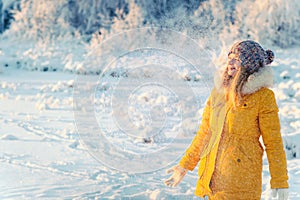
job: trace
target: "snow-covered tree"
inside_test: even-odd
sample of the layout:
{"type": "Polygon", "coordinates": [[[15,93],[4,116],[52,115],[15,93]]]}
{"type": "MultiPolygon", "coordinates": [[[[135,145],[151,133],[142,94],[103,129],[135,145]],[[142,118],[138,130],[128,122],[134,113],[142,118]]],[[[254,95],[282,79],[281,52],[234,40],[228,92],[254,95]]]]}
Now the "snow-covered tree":
{"type": "Polygon", "coordinates": [[[48,0],[41,1],[37,0],[21,0],[20,10],[14,10],[14,19],[8,32],[9,35],[25,38],[37,40],[42,40],[46,41],[56,37],[62,36],[70,33],[70,27],[66,19],[68,15],[68,9],[67,5],[68,1],[66,0],[58,0],[54,1],[48,0]]]}
{"type": "Polygon", "coordinates": [[[4,32],[7,28],[8,29],[10,24],[13,19],[13,13],[10,11],[19,9],[20,4],[20,0],[1,0],[0,3],[0,33],[4,32]]]}
{"type": "Polygon", "coordinates": [[[241,1],[236,4],[234,10],[231,24],[224,24],[222,33],[220,35],[220,39],[229,43],[238,39],[246,39],[248,38],[253,39],[265,44],[273,45],[285,48],[294,45],[300,45],[300,5],[297,0],[288,0],[290,1],[281,0],[263,1],[255,0],[253,1],[241,1]]]}
{"type": "Polygon", "coordinates": [[[263,1],[256,0],[253,4],[252,9],[249,14],[245,20],[245,23],[249,30],[249,35],[256,38],[260,41],[270,43],[277,46],[283,47],[287,47],[293,45],[300,45],[300,5],[298,0],[291,0],[287,1],[283,0],[263,1]]]}
{"type": "MultiPolygon", "coordinates": [[[[219,53],[226,52],[231,44],[237,40],[248,39],[253,39],[265,44],[275,45],[283,48],[300,44],[300,4],[295,0],[275,0],[269,1],[249,0],[230,0],[226,1],[216,0],[107,0],[6,0],[0,1],[0,37],[13,39],[11,45],[18,45],[18,50],[14,56],[27,63],[28,68],[47,70],[59,68],[65,64],[64,69],[81,73],[99,73],[99,69],[92,69],[93,64],[79,63],[80,56],[74,54],[80,52],[84,55],[94,55],[89,59],[97,61],[98,55],[105,54],[117,56],[130,41],[134,41],[136,46],[138,41],[143,47],[143,37],[138,38],[139,34],[124,34],[124,32],[135,29],[137,33],[141,29],[140,35],[144,34],[142,27],[152,27],[177,31],[193,38],[205,49],[215,51],[215,61],[219,53]],[[82,45],[76,51],[70,50],[66,44],[82,45]],[[102,46],[106,49],[100,49],[101,44],[114,39],[117,40],[102,46]],[[114,36],[123,32],[123,39],[114,36]],[[49,60],[48,64],[45,62],[41,65],[42,60],[49,60]],[[73,63],[77,63],[75,69],[73,63]]],[[[153,38],[153,43],[160,42],[165,44],[170,42],[167,36],[158,32],[146,35],[153,38]]]]}
{"type": "Polygon", "coordinates": [[[69,0],[69,23],[74,27],[82,34],[92,35],[100,29],[102,28],[109,29],[113,22],[114,18],[123,18],[128,12],[127,2],[124,0],[111,1],[105,0],[84,0],[86,1],[69,0]]]}
{"type": "Polygon", "coordinates": [[[142,27],[144,24],[145,15],[143,11],[140,6],[137,5],[134,1],[135,0],[130,0],[128,3],[128,14],[124,13],[125,12],[117,8],[118,17],[116,17],[113,19],[113,23],[110,29],[112,33],[116,33],[131,29],[138,28],[142,27]]]}

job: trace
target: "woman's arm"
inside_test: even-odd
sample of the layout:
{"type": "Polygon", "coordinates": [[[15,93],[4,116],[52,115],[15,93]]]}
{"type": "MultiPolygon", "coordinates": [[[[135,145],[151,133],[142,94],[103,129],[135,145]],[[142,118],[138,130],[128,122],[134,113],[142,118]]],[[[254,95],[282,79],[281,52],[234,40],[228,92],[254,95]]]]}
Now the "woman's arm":
{"type": "Polygon", "coordinates": [[[210,133],[210,126],[209,128],[210,121],[211,103],[211,99],[212,97],[210,96],[207,101],[205,108],[202,115],[202,121],[199,129],[191,144],[188,149],[187,149],[185,154],[182,158],[179,164],[180,166],[184,168],[192,171],[196,166],[200,159],[201,154],[202,150],[208,143],[211,134],[210,133]]]}
{"type": "Polygon", "coordinates": [[[278,108],[274,94],[272,90],[266,89],[263,93],[260,104],[259,117],[259,125],[263,140],[265,146],[269,164],[269,168],[271,176],[271,188],[288,188],[287,162],[280,131],[280,123],[278,115],[278,108]]]}
{"type": "Polygon", "coordinates": [[[173,172],[172,176],[163,182],[168,186],[173,187],[174,187],[178,185],[181,181],[187,172],[189,170],[193,170],[197,164],[200,159],[201,152],[202,150],[200,149],[204,148],[204,144],[205,144],[209,143],[205,140],[205,138],[209,138],[209,123],[211,104],[211,95],[207,101],[205,108],[202,115],[202,122],[200,127],[190,146],[181,160],[178,165],[172,167],[171,169],[167,170],[167,173],[173,172]]]}

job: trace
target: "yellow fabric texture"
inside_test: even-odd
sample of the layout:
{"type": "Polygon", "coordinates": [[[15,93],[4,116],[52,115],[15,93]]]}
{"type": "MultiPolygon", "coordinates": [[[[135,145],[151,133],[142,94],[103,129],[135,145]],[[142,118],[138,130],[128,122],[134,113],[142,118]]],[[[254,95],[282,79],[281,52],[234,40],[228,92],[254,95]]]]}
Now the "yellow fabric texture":
{"type": "Polygon", "coordinates": [[[262,187],[262,158],[264,150],[259,140],[260,136],[262,137],[268,159],[271,178],[271,188],[288,188],[288,180],[286,158],[283,146],[280,130],[280,124],[278,116],[278,109],[273,91],[267,88],[263,88],[251,94],[245,96],[240,106],[234,107],[226,104],[224,98],[224,94],[220,93],[214,88],[206,104],[202,117],[202,122],[198,131],[191,144],[182,158],[179,164],[182,167],[192,171],[200,160],[198,173],[199,177],[196,188],[195,194],[201,197],[208,196],[212,199],[260,199],[262,187]]]}

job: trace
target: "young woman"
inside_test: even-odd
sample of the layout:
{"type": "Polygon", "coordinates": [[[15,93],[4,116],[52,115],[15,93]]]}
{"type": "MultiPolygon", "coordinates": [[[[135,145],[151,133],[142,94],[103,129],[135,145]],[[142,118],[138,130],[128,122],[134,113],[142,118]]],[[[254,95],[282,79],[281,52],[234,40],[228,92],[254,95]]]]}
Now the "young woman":
{"type": "Polygon", "coordinates": [[[211,199],[228,199],[232,200],[241,199],[261,199],[262,185],[262,159],[264,150],[259,139],[261,135],[262,137],[269,163],[269,167],[271,178],[270,182],[272,190],[273,196],[283,200],[288,199],[288,181],[286,157],[280,132],[280,124],[278,116],[278,109],[273,91],[268,88],[272,86],[273,81],[271,68],[267,65],[273,61],[274,55],[271,50],[265,50],[257,43],[250,40],[235,43],[228,54],[228,62],[225,71],[215,78],[215,86],[210,95],[203,113],[201,125],[194,139],[179,163],[167,171],[168,173],[173,172],[173,175],[164,182],[169,186],[174,186],[178,185],[188,170],[193,170],[200,160],[198,175],[199,173],[199,177],[196,188],[195,194],[200,197],[208,196],[211,199]]]}

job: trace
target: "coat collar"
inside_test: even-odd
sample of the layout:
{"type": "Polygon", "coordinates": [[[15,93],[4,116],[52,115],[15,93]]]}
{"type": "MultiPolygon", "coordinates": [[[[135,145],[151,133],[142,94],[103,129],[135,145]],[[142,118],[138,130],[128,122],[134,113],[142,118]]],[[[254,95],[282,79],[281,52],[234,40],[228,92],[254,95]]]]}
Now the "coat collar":
{"type": "MultiPolygon", "coordinates": [[[[254,73],[248,77],[247,81],[244,85],[242,91],[244,95],[253,93],[264,87],[265,87],[269,88],[273,86],[273,81],[274,83],[273,76],[273,72],[271,66],[264,66],[264,67],[259,70],[259,71],[254,73]]],[[[215,74],[214,79],[215,88],[220,92],[223,92],[222,79],[222,75],[224,71],[220,70],[215,74]]]]}

